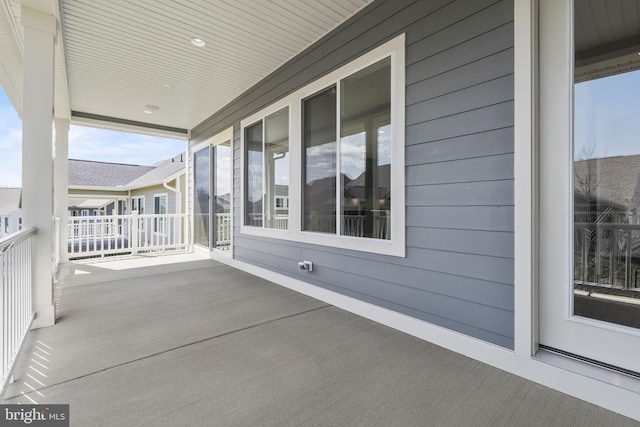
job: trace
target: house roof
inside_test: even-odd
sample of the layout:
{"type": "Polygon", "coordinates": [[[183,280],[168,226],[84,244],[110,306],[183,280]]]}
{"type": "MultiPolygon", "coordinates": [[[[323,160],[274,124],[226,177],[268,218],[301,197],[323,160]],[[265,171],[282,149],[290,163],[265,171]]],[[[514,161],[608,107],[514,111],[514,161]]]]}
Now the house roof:
{"type": "Polygon", "coordinates": [[[16,211],[20,209],[21,188],[0,188],[0,214],[9,214],[16,211]]]}
{"type": "Polygon", "coordinates": [[[143,175],[132,181],[126,186],[129,188],[140,188],[160,184],[165,180],[167,180],[178,174],[185,173],[185,154],[181,154],[169,159],[163,160],[153,165],[153,169],[143,175]]]}
{"type": "Polygon", "coordinates": [[[600,204],[609,204],[634,208],[640,208],[640,154],[631,156],[620,156],[576,161],[574,169],[576,188],[576,193],[584,197],[587,196],[598,200],[600,204]]]}
{"type": "Polygon", "coordinates": [[[124,186],[154,169],[152,166],[145,166],[126,164],[69,159],[69,186],[96,187],[124,187],[124,186]]]}
{"type": "Polygon", "coordinates": [[[68,203],[68,209],[99,209],[103,208],[112,202],[112,200],[100,199],[90,199],[72,200],[70,199],[68,203]]]}
{"type": "Polygon", "coordinates": [[[106,188],[122,190],[141,188],[161,184],[166,180],[172,179],[177,175],[185,173],[185,156],[184,152],[169,159],[163,160],[151,166],[144,166],[127,164],[77,160],[69,159],[69,186],[76,188],[106,188]]]}

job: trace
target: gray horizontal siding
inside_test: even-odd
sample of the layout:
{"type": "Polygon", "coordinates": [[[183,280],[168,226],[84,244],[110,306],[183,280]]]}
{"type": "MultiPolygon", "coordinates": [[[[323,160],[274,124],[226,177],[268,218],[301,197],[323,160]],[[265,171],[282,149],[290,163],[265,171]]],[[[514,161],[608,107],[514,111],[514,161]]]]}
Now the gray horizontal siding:
{"type": "Polygon", "coordinates": [[[234,258],[290,276],[333,291],[383,307],[508,348],[513,348],[513,146],[513,0],[378,0],[191,131],[195,144],[232,125],[235,129],[234,162],[234,258]],[[407,246],[405,258],[395,257],[240,234],[239,184],[240,170],[239,121],[403,32],[406,36],[406,207],[407,246]],[[304,258],[314,263],[314,273],[301,273],[296,263],[304,258]]]}

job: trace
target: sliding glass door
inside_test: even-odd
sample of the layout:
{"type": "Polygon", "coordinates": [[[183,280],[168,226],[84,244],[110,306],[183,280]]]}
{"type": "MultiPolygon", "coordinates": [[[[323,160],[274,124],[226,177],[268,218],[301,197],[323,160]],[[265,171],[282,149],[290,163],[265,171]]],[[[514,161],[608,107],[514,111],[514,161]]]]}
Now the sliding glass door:
{"type": "Polygon", "coordinates": [[[208,147],[194,153],[194,187],[195,191],[194,208],[194,243],[200,245],[210,247],[210,242],[209,238],[210,234],[210,173],[210,148],[208,147]]]}
{"type": "MultiPolygon", "coordinates": [[[[542,346],[636,373],[640,372],[638,353],[640,348],[640,144],[635,127],[640,119],[640,63],[637,46],[640,35],[640,16],[627,14],[613,15],[598,13],[594,1],[545,0],[541,2],[540,27],[540,277],[540,342],[542,346]]],[[[627,0],[624,5],[640,10],[640,0],[627,0]]]]}
{"type": "Polygon", "coordinates": [[[230,129],[216,136],[210,140],[208,146],[199,150],[194,153],[193,171],[195,195],[194,206],[194,243],[208,248],[227,252],[231,249],[232,229],[232,148],[231,144],[232,130],[230,129]]]}

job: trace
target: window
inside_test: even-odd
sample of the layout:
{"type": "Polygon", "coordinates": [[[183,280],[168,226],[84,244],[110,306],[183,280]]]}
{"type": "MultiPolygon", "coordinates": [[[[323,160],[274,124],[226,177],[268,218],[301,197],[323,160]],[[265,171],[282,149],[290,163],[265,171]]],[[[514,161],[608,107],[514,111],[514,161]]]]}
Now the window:
{"type": "Polygon", "coordinates": [[[210,148],[208,147],[194,153],[193,167],[195,195],[194,206],[194,243],[209,247],[210,211],[210,190],[211,186],[210,169],[210,148]]]}
{"type": "Polygon", "coordinates": [[[391,232],[388,222],[391,217],[390,165],[391,161],[391,58],[385,58],[341,80],[338,87],[333,86],[303,101],[303,162],[304,178],[303,187],[304,211],[303,230],[327,233],[336,233],[346,236],[391,240],[391,232]]]}
{"type": "Polygon", "coordinates": [[[243,223],[240,228],[241,233],[271,237],[329,246],[399,256],[405,255],[404,156],[404,49],[403,34],[244,120],[241,124],[242,206],[243,223]],[[286,219],[286,227],[280,219],[286,219]]]}
{"type": "MultiPolygon", "coordinates": [[[[167,193],[154,195],[154,215],[167,215],[167,203],[168,197],[167,193]]],[[[154,232],[162,234],[166,234],[166,225],[167,217],[162,217],[160,218],[154,218],[154,232]]]]}
{"type": "Polygon", "coordinates": [[[140,214],[144,214],[145,197],[143,196],[136,196],[131,198],[131,208],[132,212],[136,211],[140,214]]]}
{"type": "Polygon", "coordinates": [[[245,128],[244,133],[244,154],[246,175],[244,192],[245,196],[244,202],[245,212],[244,225],[276,229],[288,229],[288,206],[278,206],[278,197],[288,196],[289,186],[289,109],[286,107],[265,117],[259,121],[245,128]]]}

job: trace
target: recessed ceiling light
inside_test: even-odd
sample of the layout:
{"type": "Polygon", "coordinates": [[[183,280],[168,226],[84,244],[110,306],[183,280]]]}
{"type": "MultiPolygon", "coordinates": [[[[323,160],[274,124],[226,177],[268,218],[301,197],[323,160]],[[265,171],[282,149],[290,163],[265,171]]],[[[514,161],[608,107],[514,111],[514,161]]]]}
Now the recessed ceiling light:
{"type": "Polygon", "coordinates": [[[190,41],[193,46],[200,47],[204,47],[206,46],[206,42],[202,39],[200,38],[194,37],[190,39],[190,41]]]}
{"type": "Polygon", "coordinates": [[[144,113],[149,114],[150,114],[154,113],[150,110],[145,109],[144,111],[143,109],[144,113]]]}

